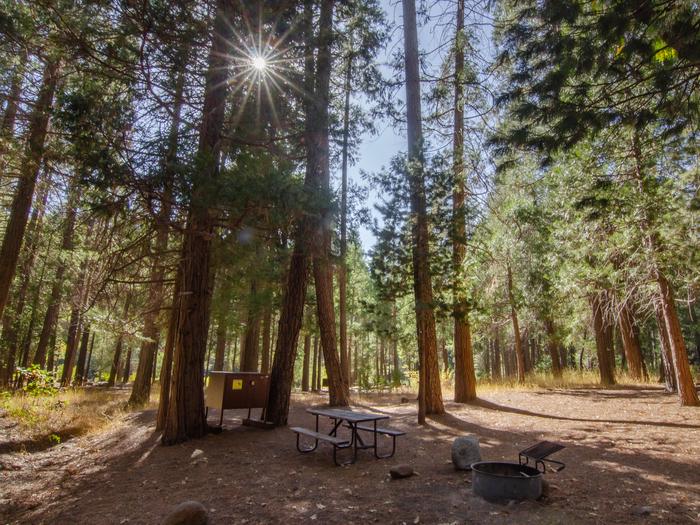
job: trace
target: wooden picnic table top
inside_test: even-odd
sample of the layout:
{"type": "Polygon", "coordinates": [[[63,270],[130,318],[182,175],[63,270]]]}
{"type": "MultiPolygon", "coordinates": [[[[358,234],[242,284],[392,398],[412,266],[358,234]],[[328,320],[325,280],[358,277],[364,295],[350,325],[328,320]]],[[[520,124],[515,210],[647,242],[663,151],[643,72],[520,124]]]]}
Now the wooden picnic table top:
{"type": "Polygon", "coordinates": [[[389,419],[389,416],[381,414],[357,412],[348,409],[326,408],[309,408],[305,411],[314,415],[320,415],[336,419],[341,419],[353,423],[383,420],[389,419]]]}

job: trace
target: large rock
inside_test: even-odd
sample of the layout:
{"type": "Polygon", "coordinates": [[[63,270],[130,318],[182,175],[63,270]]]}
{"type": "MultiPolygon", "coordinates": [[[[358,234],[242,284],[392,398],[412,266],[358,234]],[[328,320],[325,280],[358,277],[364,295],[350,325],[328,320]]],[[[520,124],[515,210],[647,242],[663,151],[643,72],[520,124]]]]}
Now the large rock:
{"type": "Polygon", "coordinates": [[[393,466],[390,470],[390,474],[393,479],[399,479],[411,477],[415,474],[414,469],[410,465],[402,464],[393,466]]]}
{"type": "Polygon", "coordinates": [[[165,519],[162,523],[162,525],[207,525],[209,522],[207,510],[201,503],[194,501],[186,501],[176,506],[170,514],[165,519]]]}
{"type": "Polygon", "coordinates": [[[456,469],[461,470],[471,470],[471,464],[475,462],[481,461],[479,438],[476,436],[463,436],[455,439],[452,446],[452,461],[456,469]]]}

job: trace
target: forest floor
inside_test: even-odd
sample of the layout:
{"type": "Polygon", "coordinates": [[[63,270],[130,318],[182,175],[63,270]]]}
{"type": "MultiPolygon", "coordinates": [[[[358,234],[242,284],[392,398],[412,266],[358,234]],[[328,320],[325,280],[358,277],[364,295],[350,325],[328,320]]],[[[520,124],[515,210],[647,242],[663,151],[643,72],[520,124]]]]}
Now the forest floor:
{"type": "MultiPolygon", "coordinates": [[[[401,402],[401,395],[370,395],[356,398],[355,409],[390,414],[391,426],[408,432],[399,439],[395,458],[376,461],[369,452],[361,453],[356,465],[334,467],[330,447],[321,445],[314,453],[302,455],[295,450],[295,435],[287,428],[264,430],[239,426],[241,411],[227,411],[222,432],[172,447],[160,447],[154,429],[154,410],[124,414],[115,424],[45,449],[24,448],[15,427],[0,411],[0,523],[159,523],[175,505],[186,500],[200,500],[209,510],[211,523],[535,523],[539,524],[638,523],[700,523],[700,409],[678,407],[676,398],[652,387],[584,388],[521,391],[501,390],[485,391],[475,405],[446,404],[446,415],[431,417],[425,427],[416,426],[416,404],[401,402]],[[548,473],[549,495],[539,501],[505,505],[487,503],[471,493],[471,473],[454,470],[450,460],[452,439],[469,433],[480,437],[483,458],[517,461],[518,451],[542,439],[558,441],[567,446],[554,457],[567,465],[561,473],[548,473]],[[409,479],[391,480],[388,474],[391,465],[409,463],[418,473],[409,479]],[[196,448],[204,452],[195,459],[191,457],[196,448]]],[[[289,424],[311,427],[314,419],[304,409],[325,402],[321,395],[294,395],[289,424]]]]}

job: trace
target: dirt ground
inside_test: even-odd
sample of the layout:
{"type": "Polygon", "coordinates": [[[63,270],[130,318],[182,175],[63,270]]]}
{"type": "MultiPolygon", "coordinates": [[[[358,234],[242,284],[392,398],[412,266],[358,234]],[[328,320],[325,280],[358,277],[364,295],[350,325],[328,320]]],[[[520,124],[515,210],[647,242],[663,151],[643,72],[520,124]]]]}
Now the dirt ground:
{"type": "MultiPolygon", "coordinates": [[[[354,408],[391,415],[391,426],[408,432],[399,441],[395,458],[376,461],[369,451],[362,452],[356,465],[334,467],[329,446],[320,445],[318,450],[305,456],[296,452],[294,435],[287,427],[269,431],[240,426],[241,411],[226,412],[223,432],[173,447],[160,447],[153,427],[154,411],[129,414],[124,422],[98,434],[71,440],[43,451],[6,453],[9,433],[0,422],[0,482],[0,520],[4,523],[107,523],[114,524],[159,523],[172,507],[185,500],[200,500],[209,510],[212,523],[535,523],[539,524],[638,523],[700,523],[700,409],[679,408],[676,398],[654,388],[621,388],[613,390],[581,389],[489,392],[473,405],[446,404],[447,415],[430,418],[427,427],[417,427],[415,403],[402,403],[400,395],[377,395],[358,399],[354,408]],[[471,494],[471,473],[455,471],[450,461],[451,440],[466,433],[480,436],[483,459],[517,460],[517,451],[543,439],[558,441],[568,447],[554,457],[566,463],[565,471],[546,474],[551,490],[541,501],[506,505],[488,503],[471,494]],[[389,468],[397,463],[409,463],[419,474],[408,479],[390,480],[389,468]],[[197,460],[190,457],[197,448],[204,452],[197,460]]],[[[324,396],[295,395],[289,424],[312,427],[313,417],[305,413],[305,407],[324,403],[324,396]]],[[[214,411],[210,416],[212,423],[219,418],[214,411]]]]}

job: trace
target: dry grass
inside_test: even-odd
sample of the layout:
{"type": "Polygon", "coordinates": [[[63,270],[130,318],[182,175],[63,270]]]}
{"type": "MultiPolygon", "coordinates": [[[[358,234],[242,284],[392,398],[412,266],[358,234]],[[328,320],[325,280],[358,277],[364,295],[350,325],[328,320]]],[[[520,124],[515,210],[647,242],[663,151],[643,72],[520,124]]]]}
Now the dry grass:
{"type": "Polygon", "coordinates": [[[126,393],[122,391],[89,389],[66,389],[54,395],[36,396],[21,394],[5,394],[0,400],[0,416],[10,420],[6,428],[12,428],[19,448],[30,449],[51,446],[75,437],[99,431],[122,420],[125,414],[126,393]]]}
{"type": "MultiPolygon", "coordinates": [[[[560,378],[556,378],[550,373],[544,373],[540,372],[527,374],[524,383],[518,383],[516,378],[505,378],[499,381],[487,380],[479,380],[477,388],[486,391],[495,391],[511,389],[524,390],[568,388],[601,388],[600,377],[598,371],[583,371],[566,369],[560,378]]],[[[654,383],[641,382],[624,373],[617,372],[616,376],[617,384],[631,386],[650,385],[654,383]]]]}

